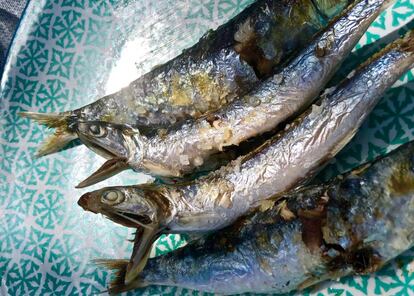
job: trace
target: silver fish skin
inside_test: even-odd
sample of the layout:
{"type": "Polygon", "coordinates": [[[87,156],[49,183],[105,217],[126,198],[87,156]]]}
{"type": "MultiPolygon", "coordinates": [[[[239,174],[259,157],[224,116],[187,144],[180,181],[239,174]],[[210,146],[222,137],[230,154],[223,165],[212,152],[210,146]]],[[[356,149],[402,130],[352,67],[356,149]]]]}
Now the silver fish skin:
{"type": "MultiPolygon", "coordinates": [[[[109,151],[135,171],[142,171],[155,175],[167,177],[181,177],[192,172],[198,167],[207,162],[211,156],[223,150],[223,147],[237,145],[248,139],[274,129],[281,123],[303,110],[314,100],[367,29],[380,13],[387,1],[372,0],[368,1],[358,1],[341,15],[282,71],[266,80],[250,93],[217,112],[193,122],[187,123],[163,135],[147,137],[138,133],[131,133],[130,128],[103,122],[87,122],[79,123],[78,128],[79,137],[87,146],[90,141],[96,150],[97,145],[105,151],[109,151]]],[[[84,183],[80,186],[90,185],[89,181],[84,183]]]]}
{"type": "Polygon", "coordinates": [[[135,126],[142,132],[150,132],[155,129],[168,127],[177,122],[198,117],[203,114],[217,109],[251,90],[264,77],[268,76],[279,67],[298,49],[303,48],[320,29],[326,26],[327,21],[336,15],[352,1],[348,0],[258,0],[234,18],[214,31],[208,32],[198,43],[170,61],[156,68],[134,81],[127,87],[113,94],[108,95],[88,105],[75,110],[54,114],[46,114],[23,111],[22,115],[56,129],[55,135],[50,137],[38,151],[38,156],[54,152],[76,137],[72,126],[79,121],[98,120],[135,126]]]}
{"type": "MultiPolygon", "coordinates": [[[[326,184],[305,187],[285,196],[268,210],[255,212],[239,220],[233,225],[170,253],[150,260],[138,279],[128,286],[123,285],[122,274],[111,287],[110,291],[114,292],[152,285],[175,286],[227,295],[246,292],[263,293],[286,293],[296,289],[301,289],[327,279],[332,279],[351,274],[362,274],[374,272],[390,260],[414,246],[414,141],[402,146],[385,157],[355,170],[326,184]]],[[[115,267],[125,271],[127,262],[122,260],[104,262],[111,268],[115,267]]]]}
{"type": "Polygon", "coordinates": [[[295,187],[303,181],[309,179],[322,166],[340,151],[352,138],[364,120],[379,100],[383,94],[401,75],[414,66],[413,35],[412,30],[403,41],[398,40],[348,80],[339,85],[334,92],[323,98],[319,104],[312,105],[311,111],[298,122],[293,124],[283,135],[279,140],[265,147],[260,151],[233,163],[187,186],[171,188],[171,199],[180,201],[185,200],[174,219],[169,223],[169,227],[178,231],[205,230],[220,228],[233,222],[241,213],[245,213],[253,204],[275,194],[285,192],[295,187]],[[211,218],[208,213],[215,213],[211,218]],[[193,223],[198,226],[192,228],[193,223]]]}
{"type": "MultiPolygon", "coordinates": [[[[315,105],[277,138],[271,140],[261,148],[235,161],[219,170],[188,184],[173,186],[148,186],[110,187],[87,193],[79,199],[78,204],[86,210],[102,214],[116,222],[129,227],[145,227],[145,247],[149,240],[153,241],[162,233],[184,233],[216,230],[229,225],[256,205],[269,197],[282,194],[296,187],[313,176],[320,168],[348,143],[382,95],[403,73],[414,66],[414,34],[411,30],[405,37],[395,41],[365,64],[332,92],[322,96],[319,105],[315,105]],[[141,205],[152,202],[151,211],[141,205]]],[[[149,256],[149,249],[139,250],[140,256],[133,254],[126,278],[127,283],[132,281],[145,263],[145,256],[149,256]]]]}

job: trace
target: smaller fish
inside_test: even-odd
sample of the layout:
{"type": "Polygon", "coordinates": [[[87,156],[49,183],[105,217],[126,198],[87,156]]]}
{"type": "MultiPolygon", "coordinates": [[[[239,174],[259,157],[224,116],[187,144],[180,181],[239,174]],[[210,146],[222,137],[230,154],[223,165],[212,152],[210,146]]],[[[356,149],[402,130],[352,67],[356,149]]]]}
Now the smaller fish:
{"type": "Polygon", "coordinates": [[[250,292],[259,293],[287,293],[297,289],[301,290],[322,281],[353,274],[366,274],[379,270],[383,265],[403,252],[414,246],[414,141],[402,146],[386,156],[337,178],[328,183],[305,187],[282,197],[265,211],[258,210],[240,219],[233,225],[193,242],[182,248],[162,256],[150,259],[146,267],[137,279],[125,286],[124,279],[128,264],[128,260],[97,260],[110,269],[118,270],[115,280],[110,284],[109,293],[118,293],[151,285],[174,286],[227,295],[250,292]]]}
{"type": "Polygon", "coordinates": [[[224,147],[235,146],[251,138],[274,129],[281,123],[304,110],[317,96],[370,25],[384,8],[388,6],[388,1],[372,0],[374,1],[357,1],[346,10],[307,46],[284,70],[264,81],[253,91],[218,111],[200,119],[186,123],[163,134],[147,137],[130,128],[105,122],[80,122],[77,126],[78,136],[83,143],[102,155],[115,155],[92,175],[78,185],[79,188],[91,185],[117,173],[122,169],[131,168],[136,171],[143,171],[158,176],[179,178],[189,174],[209,160],[211,156],[220,152],[224,147]]]}
{"type": "Polygon", "coordinates": [[[333,92],[322,96],[320,102],[311,108],[284,132],[248,155],[239,158],[217,171],[191,182],[173,186],[144,185],[122,187],[110,187],[84,194],[77,203],[86,210],[102,214],[116,222],[127,226],[141,228],[145,235],[139,236],[141,243],[134,251],[126,276],[126,282],[130,282],[137,276],[144,266],[149,253],[148,246],[163,233],[175,233],[206,232],[219,229],[229,225],[256,205],[272,196],[284,193],[307,181],[348,143],[383,94],[401,75],[414,66],[414,31],[410,31],[405,37],[395,41],[363,65],[350,77],[337,86],[333,92]]]}

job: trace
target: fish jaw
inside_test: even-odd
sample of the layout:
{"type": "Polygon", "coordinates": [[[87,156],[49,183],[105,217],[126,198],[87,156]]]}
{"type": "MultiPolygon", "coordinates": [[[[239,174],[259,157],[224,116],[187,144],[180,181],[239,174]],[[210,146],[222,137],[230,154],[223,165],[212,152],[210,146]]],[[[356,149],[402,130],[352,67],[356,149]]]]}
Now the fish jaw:
{"type": "Polygon", "coordinates": [[[131,168],[138,171],[142,168],[140,161],[145,153],[145,137],[141,137],[138,130],[127,125],[120,125],[99,121],[91,122],[79,122],[76,128],[79,139],[90,149],[108,160],[96,171],[86,179],[78,184],[76,188],[83,188],[95,184],[115,175],[127,169],[131,168]]]}
{"type": "Polygon", "coordinates": [[[136,228],[137,231],[135,235],[133,252],[125,272],[125,284],[132,282],[138,276],[145,266],[150,254],[153,243],[159,238],[163,229],[174,214],[174,206],[171,201],[167,198],[165,193],[158,192],[154,186],[143,186],[117,187],[110,187],[87,193],[80,197],[78,203],[84,210],[102,214],[103,215],[114,222],[127,227],[136,228]]]}
{"type": "Polygon", "coordinates": [[[129,166],[124,158],[112,158],[104,163],[101,167],[88,177],[79,183],[75,188],[84,188],[96,184],[109,178],[129,168],[129,166]]]}
{"type": "Polygon", "coordinates": [[[131,152],[128,148],[129,142],[132,141],[132,137],[135,133],[139,134],[138,130],[122,125],[118,125],[100,121],[93,121],[83,122],[77,122],[76,131],[81,141],[93,151],[107,159],[113,157],[128,158],[131,152]]]}
{"type": "Polygon", "coordinates": [[[127,227],[137,228],[138,227],[150,228],[154,225],[162,223],[171,214],[169,201],[162,194],[152,190],[148,190],[143,186],[129,186],[123,187],[119,186],[109,187],[86,193],[80,197],[78,203],[84,210],[102,214],[107,218],[127,227]]]}

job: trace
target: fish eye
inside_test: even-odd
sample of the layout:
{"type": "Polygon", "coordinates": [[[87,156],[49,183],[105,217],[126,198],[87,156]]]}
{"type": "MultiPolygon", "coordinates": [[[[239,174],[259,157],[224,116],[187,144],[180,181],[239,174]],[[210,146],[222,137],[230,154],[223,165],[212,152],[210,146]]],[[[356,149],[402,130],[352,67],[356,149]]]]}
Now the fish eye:
{"type": "Polygon", "coordinates": [[[89,130],[92,135],[96,137],[104,137],[107,133],[107,132],[106,128],[94,124],[89,127],[89,130]]]}
{"type": "Polygon", "coordinates": [[[115,190],[109,190],[111,191],[106,191],[102,196],[102,202],[107,204],[109,205],[113,205],[118,204],[124,201],[125,198],[123,193],[121,191],[115,190]]]}

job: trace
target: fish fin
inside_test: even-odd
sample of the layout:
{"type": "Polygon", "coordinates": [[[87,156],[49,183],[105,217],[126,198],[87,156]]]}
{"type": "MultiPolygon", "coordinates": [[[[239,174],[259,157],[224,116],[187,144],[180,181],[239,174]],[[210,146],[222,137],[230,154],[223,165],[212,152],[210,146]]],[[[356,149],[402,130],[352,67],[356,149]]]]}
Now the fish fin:
{"type": "Polygon", "coordinates": [[[155,227],[152,229],[148,229],[141,228],[136,232],[134,241],[134,245],[130,261],[127,267],[127,270],[125,276],[125,283],[129,284],[135,280],[139,275],[144,268],[147,262],[150,255],[153,244],[158,237],[159,239],[159,227],[155,227]]]}
{"type": "Polygon", "coordinates": [[[137,278],[131,283],[125,285],[125,276],[127,271],[127,267],[129,263],[129,260],[119,259],[121,260],[113,259],[96,259],[92,261],[98,265],[106,268],[114,272],[115,277],[111,282],[108,289],[108,293],[111,295],[117,294],[131,290],[148,286],[149,284],[137,278]]]}
{"type": "Polygon", "coordinates": [[[62,113],[47,113],[31,112],[28,111],[24,112],[19,112],[18,115],[22,117],[27,118],[34,120],[39,123],[39,124],[44,125],[50,128],[56,128],[64,126],[67,126],[67,122],[68,114],[62,113]]]}
{"type": "Polygon", "coordinates": [[[18,115],[22,117],[27,118],[34,120],[40,124],[48,127],[56,129],[55,133],[44,140],[37,152],[35,157],[39,157],[54,153],[60,150],[73,140],[77,138],[77,135],[73,133],[68,130],[68,119],[71,114],[67,112],[61,113],[46,113],[32,112],[26,111],[28,112],[19,112],[18,115]]]}
{"type": "Polygon", "coordinates": [[[77,135],[58,128],[53,135],[48,136],[41,144],[36,153],[36,157],[40,157],[51,154],[57,152],[63,148],[72,141],[76,139],[77,139],[77,135]]]}

